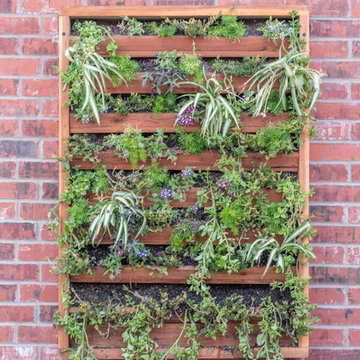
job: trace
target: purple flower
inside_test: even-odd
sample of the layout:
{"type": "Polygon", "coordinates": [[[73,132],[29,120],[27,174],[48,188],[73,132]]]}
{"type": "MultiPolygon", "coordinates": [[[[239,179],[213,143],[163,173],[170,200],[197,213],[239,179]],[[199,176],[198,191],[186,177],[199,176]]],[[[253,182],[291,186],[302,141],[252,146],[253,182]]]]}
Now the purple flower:
{"type": "Polygon", "coordinates": [[[122,256],[123,254],[124,253],[120,250],[117,250],[117,254],[118,256],[122,256]]]}
{"type": "Polygon", "coordinates": [[[53,322],[52,326],[55,330],[56,327],[56,324],[54,323],[53,322]]]}
{"type": "Polygon", "coordinates": [[[160,191],[160,199],[168,199],[172,197],[172,190],[170,189],[165,188],[160,191]]]}
{"type": "Polygon", "coordinates": [[[199,210],[199,204],[197,201],[194,206],[194,211],[196,214],[199,210]]]}
{"type": "Polygon", "coordinates": [[[190,126],[194,125],[194,122],[193,113],[195,109],[194,105],[189,105],[184,111],[181,116],[178,116],[178,123],[182,126],[190,126]]]}
{"type": "Polygon", "coordinates": [[[243,93],[241,95],[240,93],[240,97],[242,100],[246,100],[247,99],[247,95],[243,93]]]}
{"type": "Polygon", "coordinates": [[[140,259],[144,259],[148,257],[147,250],[144,250],[138,254],[138,256],[140,259]]]}
{"type": "Polygon", "coordinates": [[[218,188],[223,188],[223,189],[227,187],[228,183],[228,181],[223,181],[225,182],[221,182],[217,184],[218,188]]]}
{"type": "Polygon", "coordinates": [[[193,175],[192,174],[192,170],[190,169],[184,169],[183,171],[182,169],[180,176],[181,178],[185,177],[193,175]]]}

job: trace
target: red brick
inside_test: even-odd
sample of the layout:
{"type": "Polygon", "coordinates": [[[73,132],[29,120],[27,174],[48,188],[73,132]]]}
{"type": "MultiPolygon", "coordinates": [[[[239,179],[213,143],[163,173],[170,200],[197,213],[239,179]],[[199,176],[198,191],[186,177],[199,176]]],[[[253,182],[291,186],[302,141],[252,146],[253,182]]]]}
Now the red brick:
{"type": "Polygon", "coordinates": [[[5,343],[9,343],[13,342],[14,338],[14,328],[13,326],[5,325],[7,326],[2,325],[1,327],[0,325],[0,342],[5,343]]]}
{"type": "Polygon", "coordinates": [[[34,307],[32,306],[0,306],[0,315],[1,321],[6,322],[29,322],[34,321],[34,307]]]}
{"type": "Polygon", "coordinates": [[[8,203],[2,202],[0,204],[0,220],[13,219],[15,216],[15,203],[11,203],[7,202],[8,203]]]}
{"type": "Polygon", "coordinates": [[[47,35],[57,35],[58,33],[58,18],[56,17],[47,17],[43,18],[43,33],[47,35]]]}
{"type": "Polygon", "coordinates": [[[58,296],[57,285],[44,285],[24,284],[20,284],[20,301],[25,302],[39,302],[43,303],[50,302],[58,302],[58,296]]]}
{"type": "Polygon", "coordinates": [[[352,206],[348,208],[349,214],[349,222],[352,223],[360,224],[360,206],[352,206]]]}
{"type": "Polygon", "coordinates": [[[321,69],[328,75],[326,76],[330,78],[349,79],[353,79],[360,78],[360,74],[359,63],[356,61],[312,61],[311,66],[317,69],[321,69]]]}
{"type": "Polygon", "coordinates": [[[26,35],[35,34],[39,34],[40,30],[39,22],[39,18],[31,17],[2,17],[0,25],[0,34],[8,35],[9,34],[28,34],[26,35]]]}
{"type": "Polygon", "coordinates": [[[2,58],[0,61],[0,76],[15,76],[38,75],[40,72],[40,59],[23,59],[25,58],[17,59],[12,59],[2,58]]]}
{"type": "Polygon", "coordinates": [[[352,0],[351,4],[352,14],[353,17],[359,17],[360,15],[360,0],[352,0]]]}
{"type": "Polygon", "coordinates": [[[317,19],[315,20],[310,20],[310,35],[313,37],[346,37],[352,35],[353,22],[349,20],[329,20],[317,19]]]}
{"type": "Polygon", "coordinates": [[[58,66],[58,59],[45,59],[44,64],[44,69],[43,74],[48,76],[53,75],[58,75],[58,74],[54,69],[53,67],[56,66],[58,66]]]}
{"type": "Polygon", "coordinates": [[[53,265],[48,264],[44,264],[42,265],[41,276],[41,281],[52,282],[58,282],[58,276],[53,274],[52,270],[53,266],[53,265]]]}
{"type": "Polygon", "coordinates": [[[24,261],[48,261],[49,259],[53,260],[57,256],[58,252],[58,248],[56,244],[20,244],[18,250],[18,256],[19,260],[24,261]]]}
{"type": "Polygon", "coordinates": [[[56,183],[43,183],[42,188],[42,193],[41,197],[45,199],[52,199],[54,200],[58,198],[58,191],[59,193],[58,184],[56,183]]]}
{"type": "Polygon", "coordinates": [[[58,121],[50,120],[23,120],[22,122],[22,126],[21,131],[23,136],[36,137],[57,137],[58,133],[58,121]]]}
{"type": "Polygon", "coordinates": [[[13,244],[8,244],[0,243],[0,260],[13,260],[14,258],[15,252],[15,248],[13,244]]]}
{"type": "Polygon", "coordinates": [[[29,162],[20,162],[19,167],[19,178],[30,178],[51,179],[57,179],[58,175],[58,163],[52,162],[33,162],[27,161],[29,162]]]}
{"type": "Polygon", "coordinates": [[[62,353],[55,347],[45,346],[47,347],[41,347],[40,356],[40,360],[64,360],[66,359],[66,355],[63,353],[62,353]]]}
{"type": "Polygon", "coordinates": [[[352,305],[360,305],[360,288],[349,288],[348,291],[348,296],[349,304],[352,305]]]}
{"type": "Polygon", "coordinates": [[[16,345],[18,346],[0,346],[0,358],[6,360],[4,359],[19,360],[37,360],[38,356],[37,351],[38,351],[37,347],[32,345],[30,346],[22,346],[16,345]]]}
{"type": "Polygon", "coordinates": [[[314,161],[324,161],[328,160],[337,161],[360,161],[360,144],[345,144],[337,143],[327,144],[319,143],[315,143],[310,145],[310,159],[314,161]]]}
{"type": "Polygon", "coordinates": [[[320,121],[316,123],[317,140],[348,140],[349,136],[349,130],[351,126],[350,124],[338,122],[330,121],[320,121]]]}
{"type": "Polygon", "coordinates": [[[43,142],[43,157],[46,158],[52,159],[56,157],[58,153],[58,141],[53,141],[47,140],[43,142]]]}
{"type": "Polygon", "coordinates": [[[360,140],[360,123],[355,123],[357,124],[352,124],[351,135],[351,139],[354,140],[360,140]]]}
{"type": "Polygon", "coordinates": [[[4,240],[34,240],[35,238],[35,231],[34,224],[30,223],[0,223],[0,238],[4,240]]]}
{"type": "Polygon", "coordinates": [[[350,329],[349,331],[349,335],[350,345],[353,346],[360,346],[360,329],[350,329]]]}
{"type": "Polygon", "coordinates": [[[17,136],[19,133],[19,128],[18,121],[10,120],[0,120],[0,136],[10,137],[13,136],[17,136]]]}
{"type": "Polygon", "coordinates": [[[46,116],[57,116],[58,114],[58,100],[54,100],[47,99],[43,100],[43,115],[46,116]]]}
{"type": "Polygon", "coordinates": [[[2,55],[18,55],[19,53],[19,40],[15,38],[0,38],[0,46],[2,55]]]}
{"type": "Polygon", "coordinates": [[[351,96],[352,100],[360,100],[360,83],[358,82],[351,84],[351,96]]]}
{"type": "Polygon", "coordinates": [[[333,284],[349,284],[351,285],[358,284],[358,279],[360,275],[360,268],[348,267],[350,268],[342,267],[322,267],[319,266],[315,267],[310,267],[310,274],[312,278],[312,283],[333,284]]]}
{"type": "Polygon", "coordinates": [[[343,330],[327,329],[314,329],[310,336],[310,345],[317,346],[321,345],[322,346],[338,346],[345,345],[345,338],[343,332],[343,330]]]}
{"type": "Polygon", "coordinates": [[[49,211],[55,206],[52,204],[30,203],[22,203],[20,207],[20,217],[25,220],[44,220],[48,219],[48,215],[49,211]]]}
{"type": "Polygon", "coordinates": [[[19,86],[19,79],[1,79],[0,88],[0,95],[4,96],[8,95],[9,96],[13,96],[17,95],[18,90],[19,86]]]}
{"type": "Polygon", "coordinates": [[[352,56],[355,57],[360,57],[360,41],[353,41],[352,44],[352,56]]]}
{"type": "Polygon", "coordinates": [[[3,140],[5,141],[0,141],[0,157],[15,158],[37,157],[38,153],[38,141],[23,141],[19,140],[15,141],[7,140],[3,140]]]}
{"type": "Polygon", "coordinates": [[[15,13],[16,11],[17,4],[17,0],[8,0],[0,2],[0,13],[15,13]]]}
{"type": "Polygon", "coordinates": [[[347,252],[347,262],[350,264],[360,264],[360,248],[358,247],[348,247],[347,252]]]}
{"type": "Polygon", "coordinates": [[[22,95],[25,96],[57,96],[58,92],[58,80],[56,79],[24,79],[22,82],[22,95]]]}
{"type": "Polygon", "coordinates": [[[49,326],[32,326],[22,325],[18,327],[18,336],[19,342],[24,343],[55,343],[57,338],[57,332],[49,326]]]}
{"type": "Polygon", "coordinates": [[[37,13],[45,14],[58,13],[59,9],[63,7],[76,6],[82,6],[82,0],[39,0],[35,1],[31,0],[22,0],[21,7],[21,12],[26,13],[39,14],[37,13]]]}
{"type": "Polygon", "coordinates": [[[347,325],[348,321],[347,316],[347,310],[345,309],[332,309],[334,308],[326,309],[322,308],[318,308],[314,310],[313,315],[319,318],[319,325],[327,325],[336,326],[347,325]]]}
{"type": "Polygon", "coordinates": [[[340,119],[347,120],[358,120],[360,116],[360,104],[355,103],[337,102],[333,103],[327,102],[318,102],[316,106],[317,110],[313,112],[317,119],[322,120],[340,119]]]}
{"type": "Polygon", "coordinates": [[[343,182],[348,181],[349,177],[347,168],[345,165],[331,164],[310,164],[310,181],[317,182],[327,181],[336,182],[343,182]]]}
{"type": "Polygon", "coordinates": [[[31,38],[24,38],[22,44],[22,50],[25,55],[56,55],[58,52],[57,45],[58,44],[51,39],[31,38]]]}
{"type": "Polygon", "coordinates": [[[57,233],[54,231],[49,231],[48,229],[48,225],[44,224],[41,228],[41,240],[49,241],[53,241],[57,240],[57,233]]]}
{"type": "Polygon", "coordinates": [[[313,185],[312,188],[315,192],[311,199],[314,202],[360,202],[360,186],[334,185],[313,185]]]}
{"type": "Polygon", "coordinates": [[[14,178],[16,169],[16,164],[17,163],[13,162],[3,161],[5,162],[0,162],[0,178],[14,178]]]}
{"type": "Polygon", "coordinates": [[[344,292],[342,288],[310,288],[309,296],[310,302],[321,305],[341,305],[345,303],[345,297],[344,292]]]}
{"type": "Polygon", "coordinates": [[[56,310],[57,312],[57,306],[51,305],[41,305],[40,308],[39,314],[39,318],[41,322],[53,322],[53,316],[55,312],[56,310]]]}
{"type": "Polygon", "coordinates": [[[310,54],[311,58],[347,58],[349,54],[349,49],[347,41],[325,41],[310,41],[310,54]]]}
{"type": "Polygon", "coordinates": [[[344,250],[342,247],[332,246],[315,246],[314,245],[313,250],[317,258],[313,260],[313,262],[319,264],[319,263],[324,264],[334,264],[338,263],[339,264],[343,263],[344,257],[344,250]]]}
{"type": "Polygon", "coordinates": [[[3,182],[5,183],[1,183],[0,190],[0,198],[5,199],[33,199],[37,198],[37,186],[35,183],[25,182],[3,182]]]}
{"type": "MultiPolygon", "coordinates": [[[[39,107],[38,100],[34,99],[30,99],[26,100],[18,99],[15,100],[11,99],[0,99],[0,116],[6,117],[7,116],[11,117],[32,116],[37,116],[39,113],[39,107]]],[[[1,63],[1,58],[0,61],[1,63]]]]}
{"type": "Polygon", "coordinates": [[[313,221],[316,222],[325,222],[323,223],[332,222],[341,222],[343,218],[344,214],[344,208],[341,206],[328,206],[314,205],[312,206],[311,207],[311,214],[314,215],[313,221]]]}
{"type": "Polygon", "coordinates": [[[317,230],[317,232],[312,240],[313,242],[326,243],[336,243],[334,244],[341,243],[345,244],[354,243],[360,243],[360,227],[338,226],[317,226],[313,227],[317,230]]]}
{"type": "Polygon", "coordinates": [[[356,164],[352,164],[352,181],[356,182],[360,182],[360,165],[356,164]]]}
{"type": "Polygon", "coordinates": [[[346,99],[348,95],[348,84],[345,82],[340,83],[330,82],[323,82],[321,85],[321,98],[322,100],[327,99],[346,99]]]}
{"type": "Polygon", "coordinates": [[[3,302],[11,302],[15,300],[17,286],[15,285],[0,285],[0,301],[3,302]]]}
{"type": "Polygon", "coordinates": [[[32,280],[38,280],[39,274],[39,269],[37,265],[27,264],[10,265],[4,264],[0,264],[0,279],[4,280],[13,281],[19,280],[23,281],[32,280]]]}
{"type": "Polygon", "coordinates": [[[355,360],[360,359],[360,350],[347,350],[343,349],[339,350],[335,350],[322,348],[320,349],[310,349],[310,355],[308,359],[309,360],[355,360]]]}

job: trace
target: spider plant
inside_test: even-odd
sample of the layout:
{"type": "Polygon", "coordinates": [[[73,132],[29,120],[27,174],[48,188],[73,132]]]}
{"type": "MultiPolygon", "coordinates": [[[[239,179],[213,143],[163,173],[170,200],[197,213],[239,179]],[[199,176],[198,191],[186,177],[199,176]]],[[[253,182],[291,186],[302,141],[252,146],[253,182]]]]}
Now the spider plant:
{"type": "Polygon", "coordinates": [[[232,123],[239,129],[239,119],[228,99],[223,95],[224,91],[230,93],[232,89],[224,89],[223,85],[214,76],[208,77],[207,76],[203,67],[203,83],[190,81],[187,81],[180,83],[197,87],[202,91],[195,94],[183,95],[189,98],[181,108],[175,121],[175,125],[177,124],[184,114],[190,110],[187,109],[192,108],[192,114],[193,116],[195,111],[202,117],[201,124],[201,132],[202,136],[209,138],[220,133],[225,137],[232,123]]]}
{"type": "Polygon", "coordinates": [[[278,269],[279,267],[283,273],[286,269],[284,268],[292,265],[292,258],[289,262],[288,256],[292,257],[297,253],[301,253],[309,259],[314,259],[315,256],[308,244],[301,244],[301,241],[306,231],[310,230],[310,223],[307,222],[293,232],[280,243],[274,238],[259,238],[251,245],[248,251],[246,260],[252,263],[260,260],[264,252],[269,253],[266,266],[262,277],[264,277],[268,271],[272,263],[275,262],[278,269]]]}
{"type": "Polygon", "coordinates": [[[104,204],[101,208],[98,215],[93,220],[90,226],[89,230],[92,235],[92,244],[94,245],[97,237],[99,236],[101,229],[104,229],[102,235],[96,245],[100,244],[105,234],[108,233],[111,237],[114,227],[116,236],[114,242],[114,246],[117,246],[120,241],[124,250],[127,247],[129,238],[129,228],[137,226],[138,222],[137,220],[142,219],[142,223],[133,239],[134,241],[142,232],[146,223],[146,218],[141,208],[141,204],[138,196],[131,192],[117,191],[112,194],[111,199],[104,204]]]}
{"type": "MultiPolygon", "coordinates": [[[[70,64],[67,70],[63,75],[64,89],[71,83],[74,93],[68,96],[79,97],[78,101],[82,101],[82,105],[81,112],[88,108],[98,123],[100,123],[99,110],[96,101],[96,92],[98,91],[101,97],[103,108],[105,108],[106,78],[112,82],[113,77],[126,83],[125,79],[119,71],[117,65],[101,56],[97,52],[99,44],[104,41],[104,37],[101,32],[104,32],[112,39],[108,29],[99,26],[90,20],[83,23],[77,23],[75,29],[79,31],[80,35],[76,37],[74,45],[67,48],[64,53],[65,57],[69,60],[70,64]]],[[[108,47],[114,53],[114,46],[117,47],[116,42],[112,40],[108,47]]]]}
{"type": "Polygon", "coordinates": [[[276,85],[279,84],[279,105],[281,102],[286,110],[286,98],[288,90],[290,90],[293,107],[298,115],[302,115],[300,103],[305,102],[309,102],[308,111],[312,109],[320,93],[320,82],[322,73],[313,69],[307,68],[308,60],[305,52],[292,52],[273,62],[265,64],[265,66],[256,72],[244,85],[250,84],[249,91],[253,90],[257,93],[254,99],[255,109],[253,114],[254,118],[262,113],[266,113],[267,105],[272,90],[274,90],[276,85]]]}

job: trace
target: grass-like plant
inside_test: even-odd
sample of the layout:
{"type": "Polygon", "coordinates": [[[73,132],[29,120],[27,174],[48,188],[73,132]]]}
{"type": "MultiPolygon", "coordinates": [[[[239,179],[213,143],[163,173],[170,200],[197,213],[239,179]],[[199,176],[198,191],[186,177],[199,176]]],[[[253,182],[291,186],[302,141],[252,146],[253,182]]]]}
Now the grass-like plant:
{"type": "Polygon", "coordinates": [[[189,107],[193,109],[191,113],[198,112],[202,118],[201,123],[201,135],[208,138],[214,135],[222,134],[224,137],[228,133],[230,126],[233,125],[239,128],[239,119],[234,110],[231,104],[223,94],[224,90],[223,85],[213,76],[209,77],[208,78],[203,68],[203,83],[190,81],[181,82],[181,83],[198,87],[202,91],[195,94],[185,95],[189,99],[181,108],[175,121],[175,125],[177,125],[184,114],[184,113],[189,112],[189,107]]]}
{"type": "Polygon", "coordinates": [[[279,101],[286,110],[286,104],[287,92],[290,91],[292,102],[294,109],[298,115],[302,115],[301,104],[306,104],[309,111],[312,109],[320,93],[320,82],[322,73],[316,70],[308,68],[308,59],[305,52],[287,53],[285,56],[275,61],[268,63],[254,74],[244,85],[249,85],[249,91],[254,90],[256,93],[254,100],[255,108],[253,115],[255,117],[266,112],[267,104],[272,91],[273,91],[278,83],[279,86],[279,101]]]}
{"type": "Polygon", "coordinates": [[[146,219],[141,207],[140,198],[131,192],[121,191],[115,191],[112,195],[110,200],[104,203],[104,204],[100,209],[99,213],[93,220],[89,228],[89,230],[92,236],[92,244],[94,245],[97,238],[103,229],[101,237],[97,242],[97,246],[100,244],[105,234],[109,234],[111,237],[114,232],[116,234],[114,242],[114,246],[121,244],[124,250],[127,247],[129,239],[129,228],[138,223],[139,219],[142,220],[140,226],[132,240],[136,240],[146,226],[146,219]]]}
{"type": "Polygon", "coordinates": [[[280,242],[274,238],[258,238],[249,248],[246,260],[252,263],[259,261],[264,253],[268,253],[267,262],[264,272],[262,276],[265,276],[271,266],[275,261],[277,269],[278,267],[283,273],[286,268],[292,264],[293,255],[301,253],[309,259],[314,259],[315,256],[309,245],[300,243],[306,232],[310,230],[310,223],[307,222],[293,232],[281,242],[280,242]],[[287,259],[290,254],[291,260],[287,259]]]}

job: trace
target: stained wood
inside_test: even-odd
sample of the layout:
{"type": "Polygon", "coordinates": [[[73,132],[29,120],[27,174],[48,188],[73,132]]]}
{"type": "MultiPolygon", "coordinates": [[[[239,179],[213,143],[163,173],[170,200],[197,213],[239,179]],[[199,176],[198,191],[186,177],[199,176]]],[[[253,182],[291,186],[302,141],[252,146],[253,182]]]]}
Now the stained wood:
{"type": "MultiPolygon", "coordinates": [[[[69,136],[69,108],[62,105],[68,100],[68,90],[63,91],[63,85],[60,76],[59,78],[59,116],[60,120],[59,133],[59,156],[64,157],[67,146],[67,140],[69,136]]],[[[68,65],[68,61],[64,55],[64,52],[69,45],[69,41],[70,21],[68,17],[60,16],[59,19],[59,67],[60,71],[64,71],[68,65]]],[[[59,278],[58,295],[59,309],[58,309],[60,316],[65,316],[67,311],[62,300],[62,290],[68,286],[69,282],[68,276],[64,275],[60,275],[59,278]]],[[[66,350],[69,346],[69,336],[64,331],[61,326],[58,331],[58,346],[60,350],[66,350]]],[[[62,235],[64,228],[64,221],[67,217],[67,205],[64,203],[60,203],[59,208],[59,230],[62,235]]],[[[66,175],[61,162],[59,165],[59,194],[65,191],[66,185],[66,175]]],[[[64,255],[63,250],[66,250],[66,245],[59,249],[58,255],[61,259],[64,255]]]]}
{"type": "MultiPolygon", "coordinates": [[[[171,170],[181,170],[187,167],[191,167],[197,170],[205,170],[209,168],[212,172],[218,170],[214,165],[215,163],[220,157],[217,152],[211,151],[205,151],[200,154],[185,154],[180,151],[175,164],[166,159],[161,159],[158,162],[161,167],[165,167],[171,170]]],[[[275,171],[296,172],[298,171],[299,154],[297,153],[286,155],[280,155],[267,161],[267,165],[275,171]]],[[[103,165],[106,165],[108,169],[115,169],[132,170],[133,166],[124,159],[121,159],[115,156],[112,151],[107,151],[99,154],[98,157],[103,165]]],[[[247,157],[242,160],[242,165],[245,170],[251,170],[254,166],[257,167],[266,160],[260,155],[262,154],[249,152],[247,157]]],[[[89,170],[94,169],[94,162],[86,161],[79,157],[74,157],[71,163],[71,166],[79,165],[82,170],[89,170]]],[[[145,167],[150,165],[150,161],[143,163],[139,163],[139,167],[145,167]]]]}
{"type": "MultiPolygon", "coordinates": [[[[117,133],[124,132],[127,127],[131,127],[137,129],[141,129],[143,133],[150,132],[154,132],[159,129],[165,129],[165,133],[175,133],[179,127],[173,125],[177,115],[176,113],[164,113],[160,114],[146,113],[134,113],[123,115],[112,113],[102,114],[100,117],[102,123],[91,122],[87,124],[83,124],[80,120],[75,120],[75,114],[71,113],[70,116],[70,134],[91,133],[103,134],[112,133],[117,133]]],[[[244,112],[240,116],[240,121],[242,128],[242,132],[247,133],[256,133],[259,129],[269,125],[290,120],[289,119],[289,115],[285,113],[280,115],[269,114],[265,117],[261,116],[254,118],[244,112]]],[[[200,131],[200,126],[195,125],[193,126],[184,126],[180,128],[187,132],[193,132],[200,131]]]]}
{"type": "MultiPolygon", "coordinates": [[[[238,360],[243,358],[241,353],[236,350],[233,353],[232,351],[216,347],[216,348],[213,347],[209,348],[200,348],[199,353],[198,360],[211,360],[215,359],[230,360],[238,360]]],[[[100,360],[117,360],[122,359],[122,350],[119,348],[94,348],[93,352],[96,357],[100,360]]],[[[309,352],[308,348],[300,347],[282,347],[282,351],[284,358],[289,359],[301,359],[309,356],[309,352]]],[[[160,348],[155,350],[158,352],[166,352],[169,348],[160,348]]],[[[166,359],[175,359],[175,356],[169,355],[166,359]]],[[[257,352],[255,348],[254,350],[255,354],[257,352]]]]}
{"type": "MultiPolygon", "coordinates": [[[[196,272],[194,266],[182,266],[178,268],[171,268],[167,269],[167,275],[159,273],[156,269],[156,266],[152,271],[145,268],[132,269],[134,268],[131,266],[124,266],[119,277],[110,280],[109,274],[104,275],[104,270],[102,267],[98,267],[93,275],[83,274],[71,277],[71,282],[82,283],[122,283],[173,284],[186,284],[188,277],[196,272]]],[[[273,280],[278,281],[285,281],[285,275],[281,273],[276,273],[274,268],[271,268],[264,277],[264,267],[257,267],[242,270],[237,273],[228,274],[223,272],[213,272],[211,278],[206,281],[209,284],[270,284],[273,280]]]]}
{"type": "MultiPolygon", "coordinates": [[[[128,55],[132,57],[155,57],[159,52],[177,50],[179,53],[186,54],[192,53],[194,48],[197,54],[203,57],[209,57],[214,58],[218,56],[224,57],[233,57],[256,56],[277,57],[279,53],[280,42],[270,41],[264,37],[258,36],[244,37],[237,41],[233,41],[225,38],[193,38],[185,36],[167,37],[163,38],[156,36],[123,36],[115,35],[113,38],[119,46],[116,53],[123,55],[128,55]]],[[[103,55],[107,54],[106,48],[107,44],[111,41],[109,37],[99,46],[99,54],[103,55]]],[[[70,44],[74,44],[74,38],[70,37],[70,44]]]]}

